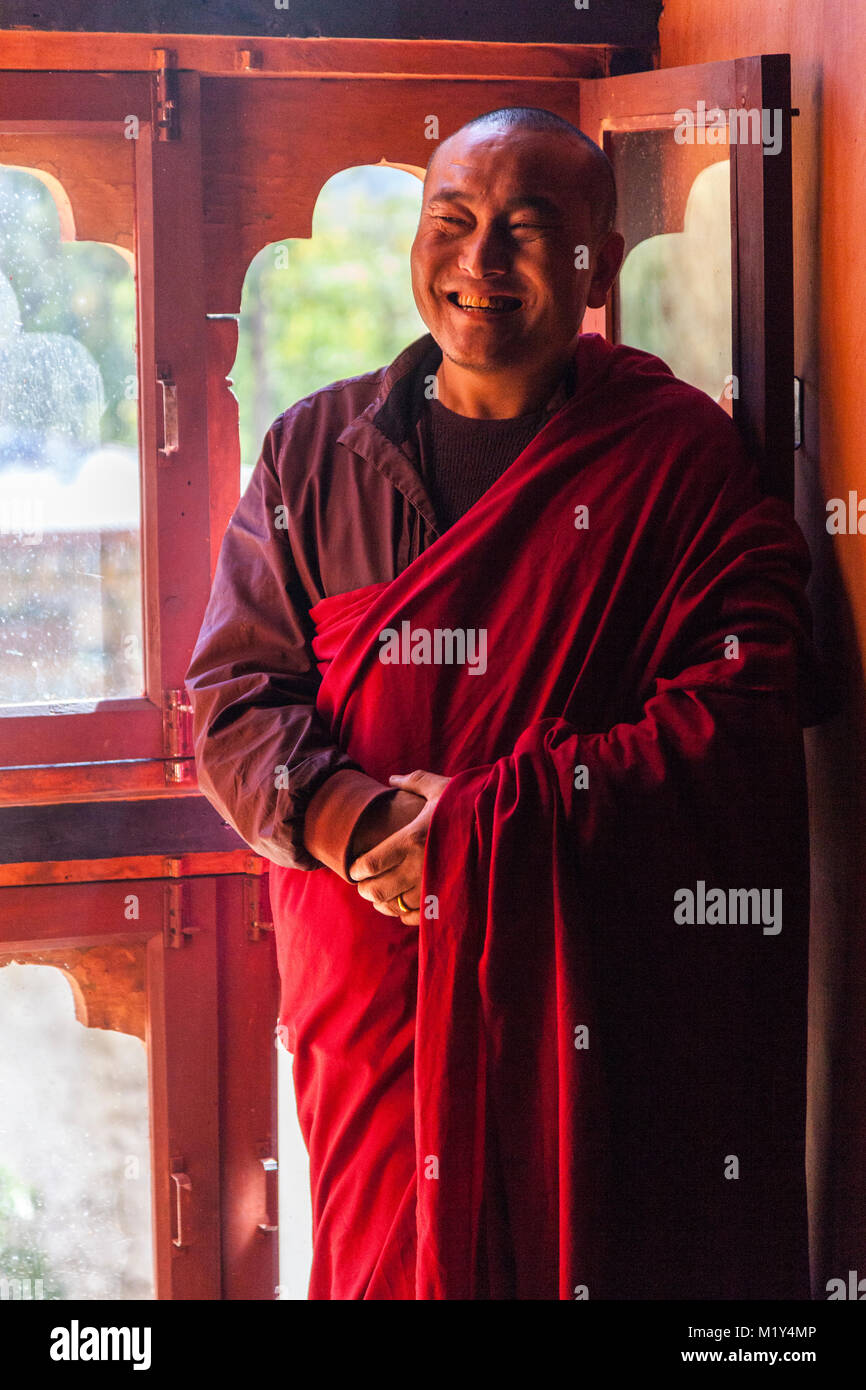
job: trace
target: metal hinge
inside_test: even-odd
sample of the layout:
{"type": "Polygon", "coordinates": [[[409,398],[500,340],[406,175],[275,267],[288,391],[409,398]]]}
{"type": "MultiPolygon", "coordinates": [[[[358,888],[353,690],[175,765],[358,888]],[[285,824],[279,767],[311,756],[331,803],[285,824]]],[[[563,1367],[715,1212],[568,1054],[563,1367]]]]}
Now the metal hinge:
{"type": "Polygon", "coordinates": [[[246,925],[248,939],[255,942],[263,939],[265,933],[274,932],[274,923],[266,918],[264,909],[269,900],[265,888],[266,879],[263,861],[251,856],[244,877],[244,918],[246,925]]]}
{"type": "Polygon", "coordinates": [[[163,141],[178,139],[180,134],[179,106],[177,92],[176,51],[157,48],[152,51],[152,60],[154,69],[152,100],[152,123],[158,140],[163,141]]]}
{"type": "Polygon", "coordinates": [[[189,924],[184,881],[176,876],[180,870],[180,860],[167,860],[166,865],[171,878],[164,886],[164,943],[167,948],[178,949],[188,944],[188,938],[200,932],[201,928],[189,924]]]}
{"type": "Polygon", "coordinates": [[[241,49],[236,51],[235,56],[235,66],[238,71],[257,71],[262,69],[262,54],[260,50],[252,49],[241,49]]]}
{"type": "Polygon", "coordinates": [[[170,785],[192,779],[194,749],[191,722],[192,706],[187,702],[185,689],[172,689],[164,692],[163,707],[163,742],[165,758],[165,781],[170,785]]]}

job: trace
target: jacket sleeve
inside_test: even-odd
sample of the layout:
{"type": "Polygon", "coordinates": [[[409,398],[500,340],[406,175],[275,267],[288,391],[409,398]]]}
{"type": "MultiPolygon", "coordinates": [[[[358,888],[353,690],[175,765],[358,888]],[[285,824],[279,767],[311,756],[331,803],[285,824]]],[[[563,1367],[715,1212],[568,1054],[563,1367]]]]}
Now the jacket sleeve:
{"type": "Polygon", "coordinates": [[[368,804],[392,791],[368,776],[336,745],[314,706],[320,680],[312,650],[309,606],[286,533],[277,526],[278,508],[286,506],[276,466],[280,424],[275,424],[265,437],[261,457],[224,535],[208,605],[185,680],[192,704],[196,764],[201,791],[254,850],[279,865],[307,870],[326,865],[344,877],[350,832],[368,804]],[[306,810],[315,796],[314,814],[305,834],[306,810]]]}

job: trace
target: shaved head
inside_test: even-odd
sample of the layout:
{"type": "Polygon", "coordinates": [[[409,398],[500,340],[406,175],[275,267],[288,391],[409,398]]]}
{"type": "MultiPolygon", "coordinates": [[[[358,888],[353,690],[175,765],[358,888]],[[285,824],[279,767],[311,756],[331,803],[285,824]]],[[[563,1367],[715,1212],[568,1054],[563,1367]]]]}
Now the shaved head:
{"type": "Polygon", "coordinates": [[[612,226],[617,206],[612,168],[603,151],[563,118],[540,108],[511,107],[488,112],[461,127],[436,147],[426,172],[419,223],[411,253],[412,288],[419,314],[443,352],[437,378],[441,402],[458,413],[506,417],[525,413],[542,402],[573,356],[586,310],[603,307],[622,260],[624,241],[612,226]]]}
{"type": "Polygon", "coordinates": [[[529,107],[506,107],[484,113],[465,124],[434,149],[428,162],[424,182],[425,193],[431,171],[442,150],[458,136],[467,131],[499,131],[512,129],[550,132],[561,140],[563,152],[563,181],[572,181],[576,196],[591,203],[593,214],[593,231],[597,241],[603,240],[613,228],[617,209],[617,194],[612,166],[604,151],[580,130],[562,117],[543,108],[529,107]]]}

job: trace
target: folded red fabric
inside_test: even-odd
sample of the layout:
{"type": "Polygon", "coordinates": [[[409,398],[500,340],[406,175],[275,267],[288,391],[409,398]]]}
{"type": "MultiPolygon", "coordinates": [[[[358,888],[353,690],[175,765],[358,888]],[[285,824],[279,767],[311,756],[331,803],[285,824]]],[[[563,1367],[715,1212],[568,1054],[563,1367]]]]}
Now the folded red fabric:
{"type": "Polygon", "coordinates": [[[763,497],[731,421],[705,396],[675,379],[659,360],[586,334],[578,344],[577,391],[474,507],[392,582],[324,599],[312,609],[322,681],[316,707],[342,748],[374,779],[419,768],[453,777],[433,815],[426,852],[420,930],[380,915],[336,874],[270,868],[285,1025],[312,1174],[314,1235],[311,1298],[497,1299],[808,1298],[804,1160],[808,851],[801,711],[813,659],[804,589],[809,552],[786,504],[763,497]],[[699,886],[716,909],[690,921],[677,906],[699,886]]]}

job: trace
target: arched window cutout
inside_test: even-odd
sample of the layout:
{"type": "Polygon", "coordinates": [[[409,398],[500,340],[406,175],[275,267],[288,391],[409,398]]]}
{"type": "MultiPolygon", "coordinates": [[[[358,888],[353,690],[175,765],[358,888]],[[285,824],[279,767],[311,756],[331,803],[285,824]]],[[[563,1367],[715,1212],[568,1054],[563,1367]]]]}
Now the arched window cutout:
{"type": "MultiPolygon", "coordinates": [[[[0,164],[0,575],[0,706],[141,695],[143,687],[135,275],[131,248],[117,244],[77,240],[73,202],[58,178],[44,168],[0,164]]],[[[83,221],[93,221],[93,210],[82,209],[83,221]]]]}
{"type": "Polygon", "coordinates": [[[269,244],[251,262],[245,279],[239,322],[238,348],[230,379],[238,403],[241,446],[241,489],[246,485],[268,427],[290,406],[318,388],[383,366],[427,330],[414,305],[408,256],[420,213],[423,169],[385,162],[352,167],[329,177],[318,196],[313,217],[313,234],[309,240],[295,239],[269,244]]]}
{"type": "MultiPolygon", "coordinates": [[[[144,992],[144,946],[115,946],[55,953],[59,965],[7,962],[0,969],[0,1272],[8,1282],[3,1296],[40,1299],[149,1299],[154,1297],[152,1250],[147,1058],[139,1038],[112,1031],[110,999],[144,992]],[[75,1017],[83,1012],[90,1027],[75,1017]]],[[[114,1023],[135,1023],[114,1011],[114,1023]]]]}

